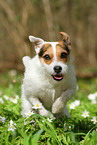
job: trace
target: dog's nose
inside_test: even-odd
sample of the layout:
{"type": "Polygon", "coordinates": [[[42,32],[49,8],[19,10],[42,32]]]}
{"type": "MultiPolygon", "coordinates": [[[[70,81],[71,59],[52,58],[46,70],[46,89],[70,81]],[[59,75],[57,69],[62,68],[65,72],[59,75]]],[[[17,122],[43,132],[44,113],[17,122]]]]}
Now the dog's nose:
{"type": "Polygon", "coordinates": [[[56,73],[60,73],[62,69],[62,67],[60,66],[56,66],[55,65],[54,70],[56,73]]]}

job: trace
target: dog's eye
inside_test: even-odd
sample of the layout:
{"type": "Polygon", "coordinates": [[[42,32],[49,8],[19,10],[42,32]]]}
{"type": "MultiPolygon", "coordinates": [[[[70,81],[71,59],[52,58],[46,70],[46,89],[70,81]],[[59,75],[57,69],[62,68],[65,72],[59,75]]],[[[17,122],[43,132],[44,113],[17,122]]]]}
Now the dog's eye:
{"type": "Polygon", "coordinates": [[[43,58],[46,60],[50,60],[51,59],[49,55],[47,53],[43,58]]]}
{"type": "Polygon", "coordinates": [[[61,54],[61,58],[63,59],[67,57],[67,53],[63,52],[61,54]]]}

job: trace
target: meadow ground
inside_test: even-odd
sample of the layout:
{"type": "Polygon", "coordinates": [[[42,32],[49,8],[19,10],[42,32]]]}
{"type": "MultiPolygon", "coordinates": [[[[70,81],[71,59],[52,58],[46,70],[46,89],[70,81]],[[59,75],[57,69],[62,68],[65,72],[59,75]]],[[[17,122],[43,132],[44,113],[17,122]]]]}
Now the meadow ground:
{"type": "Polygon", "coordinates": [[[29,112],[27,118],[23,118],[21,115],[21,85],[23,77],[24,76],[18,73],[14,70],[13,70],[4,74],[0,74],[0,144],[3,145],[96,145],[97,143],[97,89],[97,78],[87,79],[79,79],[77,80],[78,84],[78,90],[74,98],[68,102],[68,107],[71,117],[71,119],[67,119],[66,117],[59,119],[44,118],[43,116],[29,112]]]}

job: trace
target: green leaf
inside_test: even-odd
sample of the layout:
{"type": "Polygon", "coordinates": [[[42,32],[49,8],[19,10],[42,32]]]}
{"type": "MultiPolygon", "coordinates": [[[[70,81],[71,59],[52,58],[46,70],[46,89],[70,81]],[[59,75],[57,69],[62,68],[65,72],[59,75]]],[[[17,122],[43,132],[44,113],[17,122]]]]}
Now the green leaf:
{"type": "Polygon", "coordinates": [[[86,142],[90,140],[90,138],[89,138],[91,130],[90,130],[86,135],[83,142],[83,145],[86,145],[86,142]]]}
{"type": "Polygon", "coordinates": [[[24,135],[24,145],[29,145],[29,142],[30,136],[28,136],[24,133],[23,137],[24,135]]]}
{"type": "Polygon", "coordinates": [[[38,145],[38,143],[37,143],[39,139],[41,134],[44,130],[40,129],[42,130],[40,130],[35,134],[34,135],[32,139],[31,140],[31,145],[38,145]]]}

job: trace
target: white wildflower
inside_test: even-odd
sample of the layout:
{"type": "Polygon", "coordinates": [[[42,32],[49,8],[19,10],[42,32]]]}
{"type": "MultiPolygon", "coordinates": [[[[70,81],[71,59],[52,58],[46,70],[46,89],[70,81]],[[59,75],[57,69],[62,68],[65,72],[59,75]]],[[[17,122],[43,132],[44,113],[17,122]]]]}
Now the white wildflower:
{"type": "Polygon", "coordinates": [[[70,109],[75,109],[75,107],[80,105],[80,100],[76,100],[70,104],[69,105],[70,109]]]}
{"type": "Polygon", "coordinates": [[[35,105],[31,108],[36,109],[41,109],[41,103],[38,103],[34,104],[35,105]]]}
{"type": "Polygon", "coordinates": [[[50,122],[52,122],[52,119],[48,118],[46,119],[50,122]]]}
{"type": "Polygon", "coordinates": [[[9,100],[9,97],[7,95],[3,95],[3,96],[5,100],[9,100]]]}
{"type": "Polygon", "coordinates": [[[4,102],[2,98],[0,98],[0,101],[3,105],[4,102]]]}
{"type": "Polygon", "coordinates": [[[96,99],[96,95],[94,94],[89,94],[88,97],[89,100],[95,100],[96,99]]]}
{"type": "Polygon", "coordinates": [[[14,96],[16,97],[14,98],[19,99],[19,96],[17,95],[14,96]]]}
{"type": "MultiPolygon", "coordinates": [[[[53,119],[47,118],[46,120],[50,122],[52,122],[53,119]]],[[[42,122],[45,122],[45,120],[42,120],[42,122]]]]}
{"type": "Polygon", "coordinates": [[[93,121],[93,124],[96,124],[97,120],[96,122],[96,117],[94,117],[90,120],[93,121]]]}
{"type": "Polygon", "coordinates": [[[6,118],[5,117],[1,117],[0,115],[0,120],[4,125],[6,118]]]}
{"type": "Polygon", "coordinates": [[[11,96],[10,101],[13,102],[15,104],[19,103],[18,102],[19,97],[20,96],[16,95],[12,98],[11,96]]]}
{"type": "Polygon", "coordinates": [[[8,131],[15,131],[13,130],[17,128],[15,128],[16,125],[17,124],[12,122],[14,121],[10,120],[10,125],[8,125],[8,131]]]}
{"type": "Polygon", "coordinates": [[[26,113],[25,112],[26,117],[29,117],[34,114],[33,110],[32,112],[30,111],[26,113]]]}
{"type": "Polygon", "coordinates": [[[96,104],[97,103],[96,100],[91,100],[92,105],[93,104],[96,104]]]}
{"type": "Polygon", "coordinates": [[[17,104],[18,100],[15,98],[10,98],[10,101],[14,103],[15,104],[17,104]]]}
{"type": "Polygon", "coordinates": [[[75,106],[79,106],[80,104],[80,100],[75,100],[74,102],[75,106]]]}
{"type": "Polygon", "coordinates": [[[97,98],[97,92],[94,93],[97,98]]]}
{"type": "Polygon", "coordinates": [[[86,109],[81,116],[85,117],[83,118],[89,117],[89,113],[86,109]]]}
{"type": "Polygon", "coordinates": [[[69,105],[70,109],[75,109],[76,106],[74,102],[70,104],[69,105]]]}

